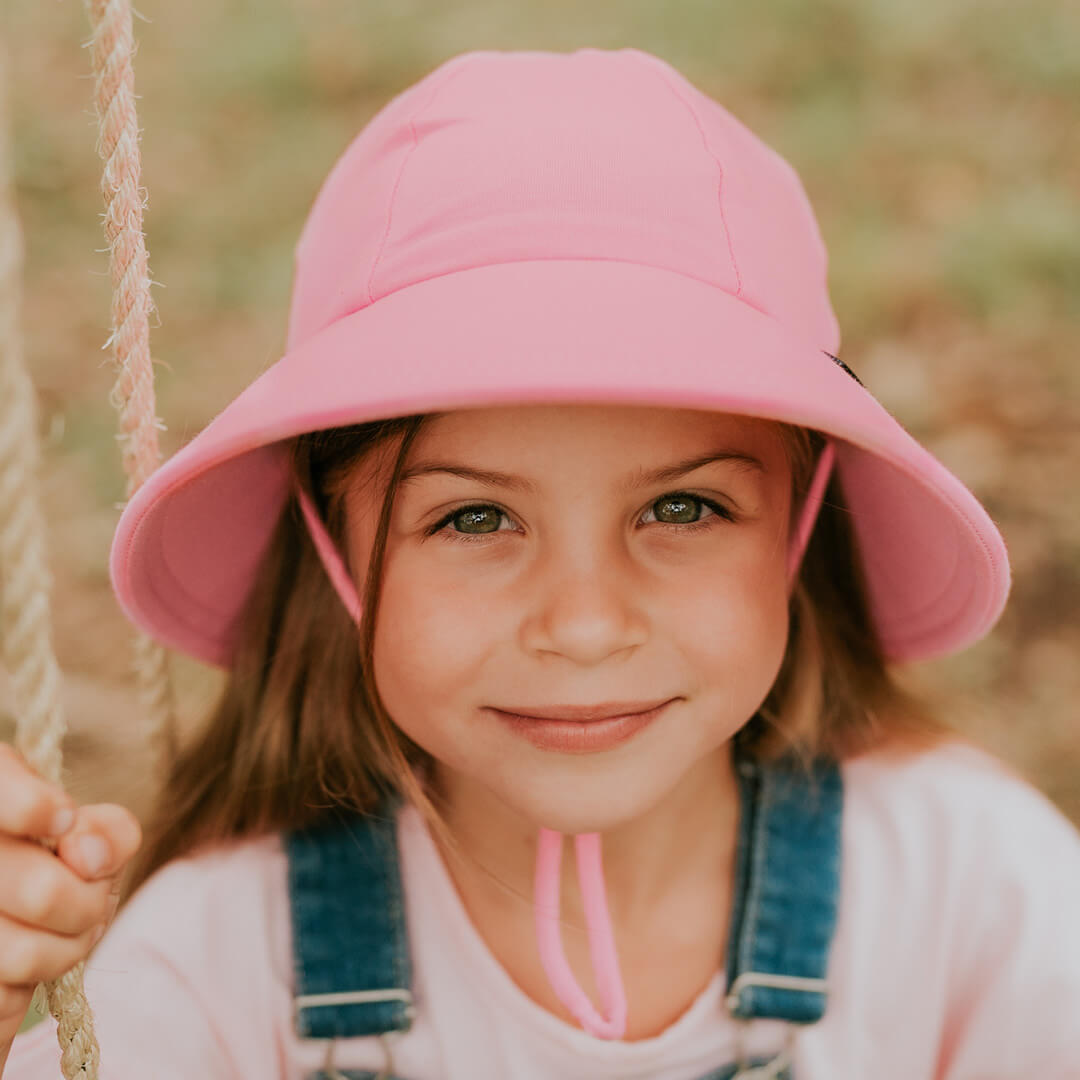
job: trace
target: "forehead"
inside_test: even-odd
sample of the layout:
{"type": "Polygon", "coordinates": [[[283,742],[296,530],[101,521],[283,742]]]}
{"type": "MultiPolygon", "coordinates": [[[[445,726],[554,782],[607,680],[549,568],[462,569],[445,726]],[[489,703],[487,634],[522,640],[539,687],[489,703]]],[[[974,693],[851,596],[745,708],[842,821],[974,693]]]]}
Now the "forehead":
{"type": "Polygon", "coordinates": [[[537,455],[550,451],[617,455],[621,461],[636,459],[658,461],[701,450],[722,447],[754,453],[769,468],[784,454],[779,425],[774,422],[735,414],[692,409],[648,406],[573,403],[502,406],[455,410],[430,416],[410,448],[410,462],[435,453],[471,459],[537,455]]]}

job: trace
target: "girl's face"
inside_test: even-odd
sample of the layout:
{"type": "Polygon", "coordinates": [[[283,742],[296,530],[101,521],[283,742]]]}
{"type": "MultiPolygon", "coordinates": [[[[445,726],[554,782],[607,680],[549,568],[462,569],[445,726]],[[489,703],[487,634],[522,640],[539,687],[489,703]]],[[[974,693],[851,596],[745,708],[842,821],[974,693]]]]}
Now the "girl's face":
{"type": "MultiPolygon", "coordinates": [[[[411,446],[390,522],[374,647],[375,686],[396,725],[437,760],[441,776],[459,790],[475,784],[532,824],[570,833],[606,830],[637,816],[671,792],[690,769],[726,743],[763,702],[780,668],[789,625],[785,573],[791,473],[777,426],[766,421],[689,409],[573,404],[479,408],[433,417],[411,446]],[[495,710],[674,699],[652,723],[618,746],[591,752],[540,749],[500,720],[495,710]],[[685,471],[679,465],[720,454],[730,456],[685,471]]],[[[352,566],[368,565],[390,455],[358,468],[345,499],[352,566]]]]}

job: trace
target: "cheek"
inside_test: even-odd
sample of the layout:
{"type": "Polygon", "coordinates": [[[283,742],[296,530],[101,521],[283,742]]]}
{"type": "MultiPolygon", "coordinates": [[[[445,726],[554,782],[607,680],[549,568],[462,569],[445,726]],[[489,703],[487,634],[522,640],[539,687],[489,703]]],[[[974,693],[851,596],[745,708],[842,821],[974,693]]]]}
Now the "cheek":
{"type": "MultiPolygon", "coordinates": [[[[447,620],[440,607],[432,603],[426,582],[396,556],[393,547],[388,545],[383,557],[379,602],[373,646],[373,672],[376,689],[383,704],[396,724],[425,749],[430,749],[425,730],[437,727],[427,715],[431,700],[437,700],[448,671],[454,670],[452,657],[445,656],[446,643],[456,639],[446,632],[447,620]]],[[[368,508],[360,509],[347,501],[350,516],[349,553],[354,570],[367,567],[372,554],[375,531],[375,513],[368,508]]]]}
{"type": "Polygon", "coordinates": [[[476,686],[479,669],[495,635],[482,606],[472,606],[456,591],[450,595],[435,579],[428,579],[404,562],[387,558],[375,634],[373,664],[376,687],[392,719],[416,742],[433,753],[443,737],[450,741],[451,715],[459,717],[471,703],[470,690],[476,686]]]}
{"type": "Polygon", "coordinates": [[[689,659],[702,683],[701,690],[718,692],[745,718],[754,712],[766,696],[780,668],[786,645],[789,626],[789,612],[784,560],[769,545],[711,573],[704,567],[685,604],[678,608],[678,624],[669,632],[680,641],[680,652],[689,659]]]}

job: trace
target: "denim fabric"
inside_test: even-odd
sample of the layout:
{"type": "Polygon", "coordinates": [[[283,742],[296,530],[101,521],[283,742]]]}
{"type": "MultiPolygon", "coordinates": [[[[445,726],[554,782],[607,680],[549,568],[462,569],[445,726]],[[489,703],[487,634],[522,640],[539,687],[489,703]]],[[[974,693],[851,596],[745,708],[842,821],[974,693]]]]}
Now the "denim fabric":
{"type": "MultiPolygon", "coordinates": [[[[841,771],[836,763],[821,757],[804,769],[790,757],[762,765],[735,748],[740,801],[735,876],[727,961],[727,1007],[735,1019],[770,1018],[801,1025],[815,1022],[825,1013],[827,958],[835,927],[840,884],[843,794],[841,771]]],[[[411,968],[396,839],[397,796],[391,796],[371,815],[342,817],[339,823],[286,833],[296,986],[296,1028],[300,1036],[330,1039],[408,1030],[414,1016],[410,990],[411,968]]],[[[788,1047],[778,1055],[722,1065],[698,1080],[792,1080],[788,1047]]],[[[390,1071],[339,1070],[329,1063],[307,1080],[401,1080],[390,1071]]]]}
{"type": "Polygon", "coordinates": [[[806,1024],[820,1019],[826,1007],[825,970],[836,919],[840,883],[841,835],[843,793],[840,767],[825,758],[814,761],[807,776],[791,758],[765,766],[747,757],[736,761],[741,795],[734,906],[729,931],[727,965],[729,1010],[735,1018],[771,1018],[806,1024]]]}
{"type": "Polygon", "coordinates": [[[283,837],[288,860],[288,878],[293,936],[296,1029],[302,1037],[328,1038],[378,1034],[408,1028],[412,1023],[411,968],[396,839],[395,800],[386,800],[376,815],[342,817],[339,822],[288,833],[283,837]]]}

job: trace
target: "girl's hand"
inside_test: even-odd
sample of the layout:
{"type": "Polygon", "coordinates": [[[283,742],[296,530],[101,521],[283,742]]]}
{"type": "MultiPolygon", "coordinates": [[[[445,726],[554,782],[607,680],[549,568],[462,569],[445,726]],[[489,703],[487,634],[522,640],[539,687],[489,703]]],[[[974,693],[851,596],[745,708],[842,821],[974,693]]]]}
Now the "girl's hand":
{"type": "Polygon", "coordinates": [[[117,906],[120,873],[142,843],[142,834],[137,818],[121,805],[99,804],[77,807],[61,789],[39,778],[11,746],[0,742],[0,1064],[26,1013],[37,983],[55,979],[86,957],[105,929],[117,906]],[[59,838],[55,855],[34,839],[48,837],[59,838]]]}

